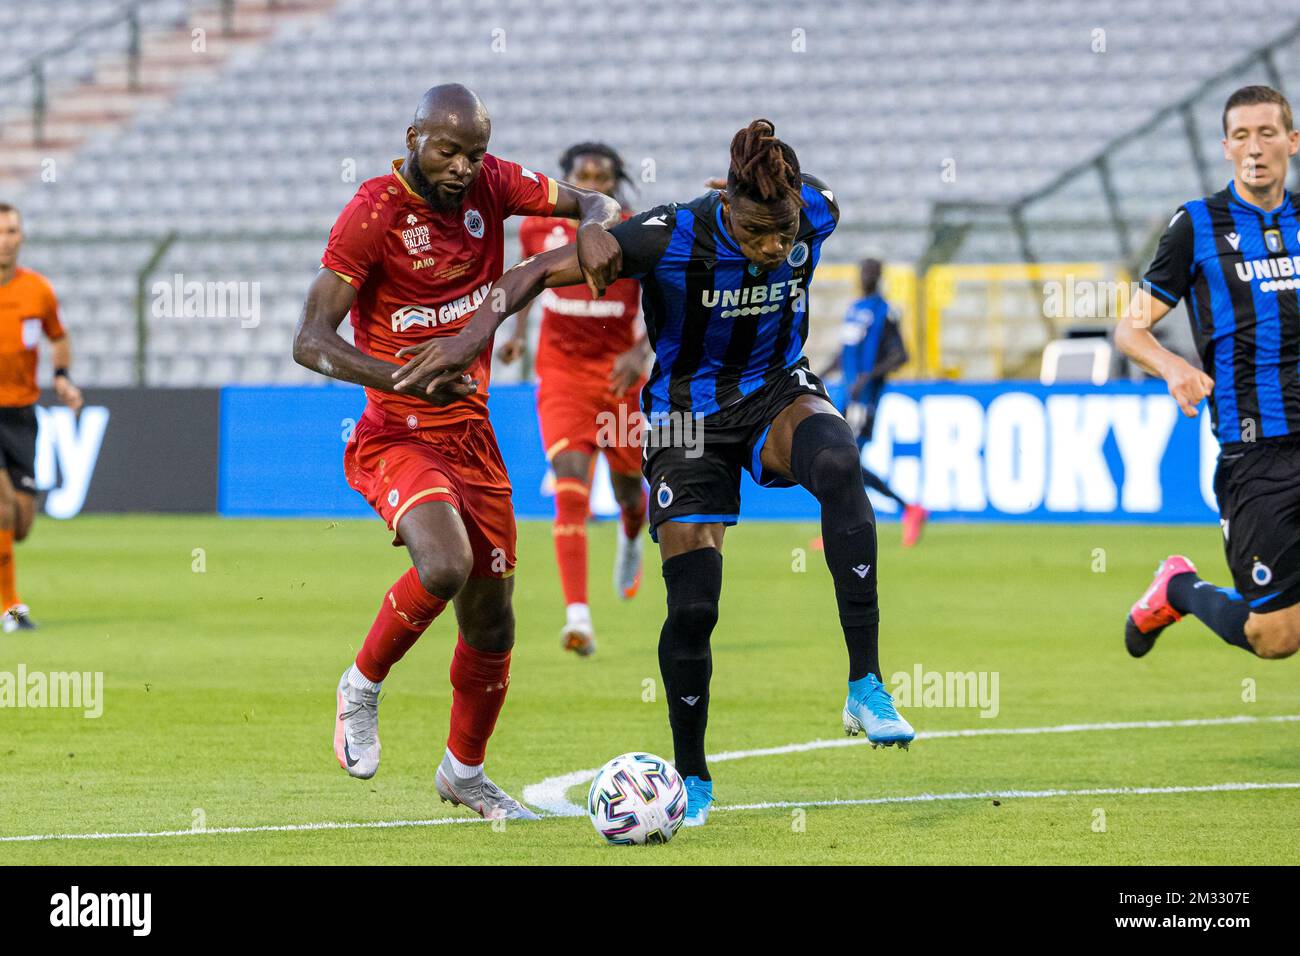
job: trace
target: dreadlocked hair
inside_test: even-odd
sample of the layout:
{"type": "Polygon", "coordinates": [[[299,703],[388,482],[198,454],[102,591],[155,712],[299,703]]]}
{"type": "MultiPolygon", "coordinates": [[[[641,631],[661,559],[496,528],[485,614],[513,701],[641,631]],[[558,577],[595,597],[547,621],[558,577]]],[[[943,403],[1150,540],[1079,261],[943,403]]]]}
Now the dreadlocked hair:
{"type": "Polygon", "coordinates": [[[798,159],[792,147],[775,137],[774,123],[766,119],[756,119],[733,136],[730,149],[730,164],[727,180],[727,191],[732,196],[742,196],[764,203],[793,201],[802,207],[802,179],[798,159]]]}
{"type": "Polygon", "coordinates": [[[621,191],[621,185],[625,184],[635,189],[635,185],[626,171],[624,161],[618,151],[603,142],[582,142],[571,146],[560,156],[559,163],[563,175],[567,177],[572,174],[578,155],[593,155],[607,158],[612,164],[617,190],[621,191]]]}

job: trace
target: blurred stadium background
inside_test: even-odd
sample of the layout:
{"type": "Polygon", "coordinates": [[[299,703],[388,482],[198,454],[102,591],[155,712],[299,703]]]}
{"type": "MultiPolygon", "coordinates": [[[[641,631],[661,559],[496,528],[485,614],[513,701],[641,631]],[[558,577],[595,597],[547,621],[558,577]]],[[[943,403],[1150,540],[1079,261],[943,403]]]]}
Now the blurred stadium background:
{"type": "MultiPolygon", "coordinates": [[[[23,209],[28,240],[23,262],[51,277],[73,338],[78,382],[93,387],[184,388],[328,383],[290,359],[291,334],[333,218],[363,180],[387,170],[420,92],[435,82],[461,80],[485,98],[494,119],[492,151],[551,173],[568,144],[595,137],[622,150],[638,189],[628,200],[636,206],[692,197],[721,169],[731,132],[758,114],[770,116],[809,169],[835,188],[844,214],[811,295],[814,367],[823,366],[838,349],[838,323],[857,286],[853,262],[870,253],[887,261],[886,294],[901,313],[912,356],[903,378],[987,381],[1038,379],[1049,341],[1084,338],[1083,361],[1062,363],[1057,380],[1132,377],[1104,344],[1114,298],[1092,312],[1044,308],[1044,289],[1053,282],[1115,283],[1119,297],[1148,260],[1160,230],[1180,201],[1219,189],[1229,174],[1219,155],[1220,109],[1229,91],[1249,81],[1290,89],[1300,86],[1300,17],[1245,16],[1211,1],[1101,0],[1083,5],[967,0],[914,4],[611,2],[556,0],[420,3],[404,0],[65,0],[39,4],[5,0],[1,1],[0,196],[23,209]],[[256,292],[257,320],[227,313],[191,315],[162,301],[176,278],[256,292]]],[[[1160,328],[1172,346],[1191,354],[1186,320],[1179,314],[1160,328]]],[[[527,364],[494,370],[494,383],[527,377],[527,364]]]]}

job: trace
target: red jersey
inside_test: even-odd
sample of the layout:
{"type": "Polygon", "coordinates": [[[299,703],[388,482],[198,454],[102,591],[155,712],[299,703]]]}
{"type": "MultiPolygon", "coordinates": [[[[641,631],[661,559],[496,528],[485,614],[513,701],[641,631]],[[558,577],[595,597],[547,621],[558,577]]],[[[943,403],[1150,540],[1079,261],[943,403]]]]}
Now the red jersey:
{"type": "MultiPolygon", "coordinates": [[[[547,289],[537,298],[543,309],[537,360],[540,370],[549,364],[557,368],[577,362],[604,377],[615,356],[631,348],[637,338],[636,320],[640,302],[640,283],[633,279],[620,279],[608,287],[603,298],[593,299],[585,284],[547,289]]],[[[520,228],[520,240],[524,258],[577,241],[577,224],[574,220],[541,216],[525,219],[520,228]]]]}
{"type": "MultiPolygon", "coordinates": [[[[400,366],[397,350],[435,337],[455,334],[463,328],[503,270],[504,220],[511,215],[545,215],[553,211],[558,194],[555,181],[488,153],[460,208],[445,213],[435,210],[409,186],[399,172],[402,160],[394,160],[391,174],[365,181],[334,223],[321,263],[358,290],[351,314],[355,347],[371,356],[400,366]]],[[[438,409],[416,397],[366,389],[369,402],[383,411],[405,419],[410,428],[438,427],[474,418],[486,419],[492,340],[467,371],[479,383],[476,393],[438,409]]]]}

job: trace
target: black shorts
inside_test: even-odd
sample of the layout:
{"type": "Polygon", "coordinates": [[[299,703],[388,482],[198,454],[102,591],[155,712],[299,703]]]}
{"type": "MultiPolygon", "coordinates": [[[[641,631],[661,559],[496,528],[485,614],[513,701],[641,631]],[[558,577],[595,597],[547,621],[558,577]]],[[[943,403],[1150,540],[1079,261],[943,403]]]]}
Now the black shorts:
{"type": "Polygon", "coordinates": [[[7,470],[15,490],[35,495],[37,490],[34,474],[34,465],[37,435],[37,421],[35,405],[16,407],[0,407],[0,466],[7,470]]]}
{"type": "Polygon", "coordinates": [[[1221,516],[1225,553],[1237,592],[1259,613],[1268,613],[1300,603],[1300,436],[1289,436],[1283,440],[1262,442],[1245,450],[1224,449],[1216,469],[1214,485],[1221,516]]]}
{"type": "Polygon", "coordinates": [[[760,455],[770,427],[778,414],[801,395],[811,394],[828,398],[822,381],[808,369],[807,360],[802,358],[784,377],[767,384],[734,405],[702,418],[693,418],[690,412],[671,413],[666,423],[652,419],[647,422],[642,470],[650,486],[649,526],[652,538],[657,541],[657,526],[665,521],[734,524],[739,520],[741,471],[747,469],[758,484],[768,487],[790,487],[794,482],[762,469],[760,455]]]}

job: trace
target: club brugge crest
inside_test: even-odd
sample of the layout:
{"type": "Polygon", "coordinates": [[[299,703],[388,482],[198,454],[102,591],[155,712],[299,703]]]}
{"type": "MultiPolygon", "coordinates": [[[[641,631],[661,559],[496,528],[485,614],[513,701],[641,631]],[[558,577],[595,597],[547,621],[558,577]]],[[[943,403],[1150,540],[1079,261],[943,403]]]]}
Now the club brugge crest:
{"type": "Polygon", "coordinates": [[[762,273],[762,269],[757,264],[751,263],[747,266],[747,270],[750,276],[757,277],[762,273]]]}
{"type": "Polygon", "coordinates": [[[801,241],[794,245],[786,259],[788,265],[795,268],[801,266],[808,260],[809,254],[809,248],[807,242],[801,241]]]}
{"type": "Polygon", "coordinates": [[[1264,239],[1267,250],[1271,253],[1276,253],[1282,251],[1282,238],[1279,230],[1275,229],[1269,229],[1264,232],[1264,239]]]}
{"type": "Polygon", "coordinates": [[[477,209],[472,208],[467,210],[464,216],[464,226],[471,236],[478,238],[482,238],[484,234],[484,219],[477,209]]]}
{"type": "Polygon", "coordinates": [[[1252,581],[1258,586],[1266,586],[1272,581],[1272,572],[1270,568],[1257,560],[1252,567],[1251,575],[1252,581]]]}
{"type": "Polygon", "coordinates": [[[661,481],[657,493],[657,502],[661,508],[666,508],[670,506],[673,500],[673,493],[667,484],[661,481]]]}

